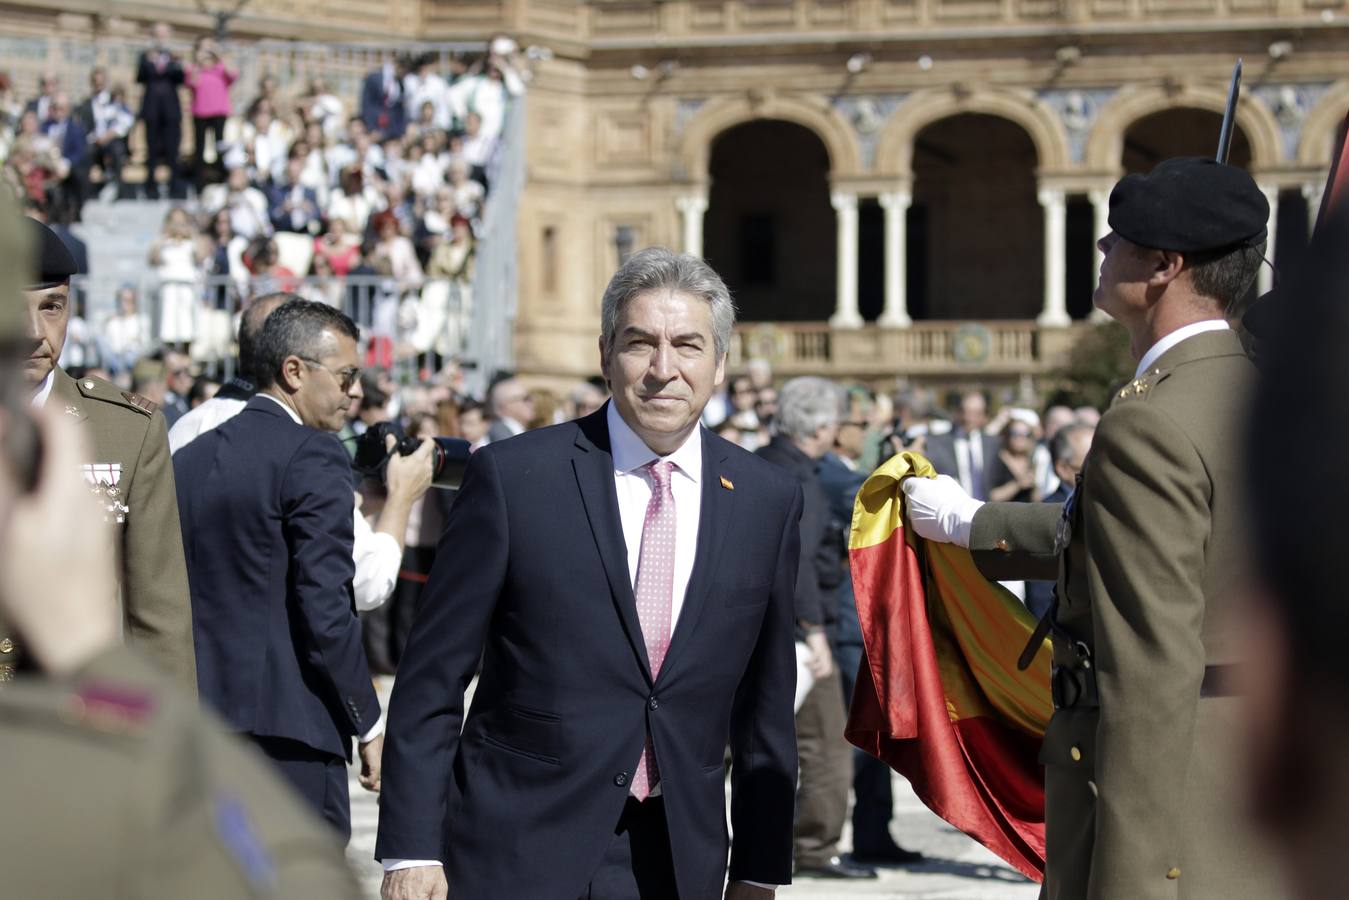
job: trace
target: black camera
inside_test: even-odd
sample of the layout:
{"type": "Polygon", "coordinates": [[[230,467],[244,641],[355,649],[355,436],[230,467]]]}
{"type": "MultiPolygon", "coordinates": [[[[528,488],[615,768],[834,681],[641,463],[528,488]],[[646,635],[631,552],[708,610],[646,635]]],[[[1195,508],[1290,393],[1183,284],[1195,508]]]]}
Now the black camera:
{"type": "MultiPolygon", "coordinates": [[[[394,453],[405,456],[416,452],[421,443],[418,439],[406,435],[392,422],[381,422],[373,425],[355,439],[355,452],[352,464],[354,470],[364,476],[385,482],[389,457],[394,453]],[[398,441],[391,452],[386,446],[386,438],[391,434],[398,441]]],[[[460,438],[433,437],[432,487],[450,490],[459,488],[470,454],[470,443],[460,438]]]]}

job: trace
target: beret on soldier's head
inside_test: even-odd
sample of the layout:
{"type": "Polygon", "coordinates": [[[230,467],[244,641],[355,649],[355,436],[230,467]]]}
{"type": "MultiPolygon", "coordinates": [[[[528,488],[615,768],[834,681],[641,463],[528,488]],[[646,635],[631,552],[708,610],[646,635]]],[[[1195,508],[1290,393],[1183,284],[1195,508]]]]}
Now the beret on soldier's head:
{"type": "Polygon", "coordinates": [[[1196,252],[1257,245],[1266,238],[1270,209],[1268,201],[1251,176],[1242,169],[1201,157],[1182,157],[1165,160],[1146,175],[1129,174],[1116,185],[1109,198],[1109,224],[1114,232],[1139,246],[1179,252],[1196,252]]]}
{"type": "Polygon", "coordinates": [[[30,218],[25,218],[30,236],[29,240],[33,263],[32,268],[34,283],[25,285],[26,290],[42,290],[55,287],[70,280],[79,271],[75,259],[62,240],[47,225],[30,218]]]}

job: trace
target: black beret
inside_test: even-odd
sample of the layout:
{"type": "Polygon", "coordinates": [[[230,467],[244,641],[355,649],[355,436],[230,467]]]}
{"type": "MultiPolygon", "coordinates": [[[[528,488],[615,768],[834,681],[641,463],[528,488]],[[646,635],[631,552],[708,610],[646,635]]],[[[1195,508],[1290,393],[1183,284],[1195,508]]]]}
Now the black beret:
{"type": "Polygon", "coordinates": [[[1130,174],[1114,187],[1109,200],[1109,223],[1114,232],[1139,246],[1181,252],[1196,252],[1257,245],[1266,238],[1270,210],[1268,200],[1247,171],[1206,158],[1182,156],[1161,162],[1148,175],[1130,174]]]}
{"type": "Polygon", "coordinates": [[[28,290],[44,290],[69,281],[78,271],[75,259],[62,240],[47,225],[30,218],[24,218],[28,225],[34,283],[24,286],[28,290]]]}

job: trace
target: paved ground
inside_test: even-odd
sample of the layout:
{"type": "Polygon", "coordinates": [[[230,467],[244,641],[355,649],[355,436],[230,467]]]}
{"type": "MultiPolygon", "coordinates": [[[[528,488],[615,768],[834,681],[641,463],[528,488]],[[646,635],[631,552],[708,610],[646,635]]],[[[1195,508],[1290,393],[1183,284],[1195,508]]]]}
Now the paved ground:
{"type": "MultiPolygon", "coordinates": [[[[924,808],[902,779],[895,778],[896,807],[892,830],[901,844],[922,851],[930,861],[913,869],[884,871],[878,880],[846,883],[804,879],[778,892],[785,900],[852,900],[859,897],[878,898],[939,898],[943,900],[1035,900],[1038,889],[980,845],[961,834],[924,808]]],[[[372,859],[378,810],[373,796],[361,789],[353,773],[351,780],[353,835],[347,853],[348,860],[360,876],[370,898],[378,897],[381,869],[372,859]]],[[[387,685],[380,685],[381,701],[387,700],[387,685]]],[[[845,844],[850,839],[845,831],[845,844]]]]}

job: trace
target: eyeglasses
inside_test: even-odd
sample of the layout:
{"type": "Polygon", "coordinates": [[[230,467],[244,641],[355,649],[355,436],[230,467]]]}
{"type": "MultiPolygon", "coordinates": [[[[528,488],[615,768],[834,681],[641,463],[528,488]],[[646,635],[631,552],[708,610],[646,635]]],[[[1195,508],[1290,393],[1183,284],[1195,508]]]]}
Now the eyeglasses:
{"type": "Polygon", "coordinates": [[[349,367],[336,371],[329,368],[316,359],[304,357],[298,357],[310,366],[324,370],[334,377],[343,393],[348,392],[361,376],[361,369],[354,367],[349,367]]]}

